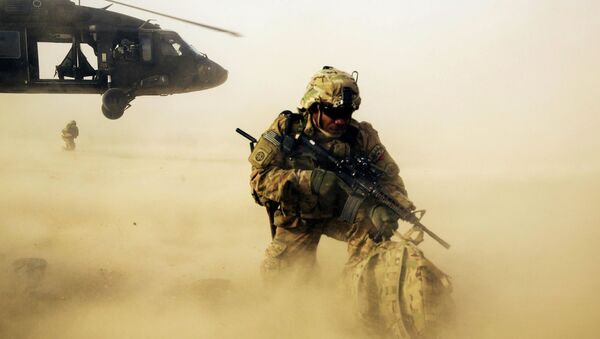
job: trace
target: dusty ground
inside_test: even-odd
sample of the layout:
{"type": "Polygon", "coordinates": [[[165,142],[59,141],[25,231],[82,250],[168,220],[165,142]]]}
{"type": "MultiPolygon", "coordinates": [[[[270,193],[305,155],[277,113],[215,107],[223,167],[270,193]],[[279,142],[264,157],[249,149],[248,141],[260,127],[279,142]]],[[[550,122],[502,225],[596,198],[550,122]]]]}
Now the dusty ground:
{"type": "MultiPolygon", "coordinates": [[[[268,295],[261,289],[257,267],[269,237],[264,212],[252,202],[247,189],[248,166],[244,159],[214,157],[177,140],[161,141],[162,147],[124,141],[109,144],[92,142],[82,133],[76,153],[63,152],[58,136],[3,138],[0,149],[0,338],[251,338],[365,337],[334,291],[344,256],[344,245],[330,240],[323,241],[320,254],[323,277],[322,286],[284,296],[278,293],[268,295]],[[43,258],[48,263],[43,277],[33,282],[15,272],[14,261],[20,258],[43,258]]],[[[459,330],[463,338],[595,338],[598,330],[600,267],[597,263],[600,213],[596,205],[600,198],[598,171],[539,171],[528,173],[408,168],[403,172],[415,201],[426,201],[428,210],[427,224],[454,245],[448,253],[428,238],[423,247],[430,258],[453,276],[459,315],[459,330]]]]}

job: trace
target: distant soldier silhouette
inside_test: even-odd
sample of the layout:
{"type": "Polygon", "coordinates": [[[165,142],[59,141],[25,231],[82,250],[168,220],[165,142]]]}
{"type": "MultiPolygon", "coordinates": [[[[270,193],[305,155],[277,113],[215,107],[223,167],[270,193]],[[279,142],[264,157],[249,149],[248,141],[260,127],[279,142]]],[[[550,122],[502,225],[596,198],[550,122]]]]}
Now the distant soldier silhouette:
{"type": "Polygon", "coordinates": [[[79,130],[76,124],[76,121],[72,120],[66,126],[62,131],[62,138],[65,143],[64,149],[68,151],[71,151],[75,149],[76,145],[74,141],[74,139],[78,137],[79,133],[79,130]]]}

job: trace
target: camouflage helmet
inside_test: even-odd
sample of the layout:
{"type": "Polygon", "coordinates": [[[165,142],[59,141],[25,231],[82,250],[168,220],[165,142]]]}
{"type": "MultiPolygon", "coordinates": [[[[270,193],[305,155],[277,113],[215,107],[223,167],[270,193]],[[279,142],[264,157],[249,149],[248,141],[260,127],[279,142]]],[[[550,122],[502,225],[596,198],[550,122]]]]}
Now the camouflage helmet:
{"type": "Polygon", "coordinates": [[[330,66],[324,66],[321,70],[312,77],[300,102],[300,109],[303,111],[308,110],[314,103],[323,103],[331,105],[334,107],[347,106],[353,110],[357,110],[360,106],[361,100],[359,93],[359,89],[356,80],[349,74],[330,66]]]}

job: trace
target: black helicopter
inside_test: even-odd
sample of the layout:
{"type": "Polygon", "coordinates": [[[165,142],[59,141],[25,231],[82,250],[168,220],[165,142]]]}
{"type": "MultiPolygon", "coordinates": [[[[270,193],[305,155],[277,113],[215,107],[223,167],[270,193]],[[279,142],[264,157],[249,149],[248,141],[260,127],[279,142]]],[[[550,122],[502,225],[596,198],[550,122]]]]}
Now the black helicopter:
{"type": "MultiPolygon", "coordinates": [[[[165,95],[203,90],[218,86],[226,81],[229,72],[189,45],[175,32],[161,29],[159,25],[107,10],[112,4],[103,8],[94,8],[78,5],[68,0],[0,0],[0,93],[102,93],[102,112],[108,119],[119,119],[136,96],[147,95],[165,95]],[[40,79],[40,59],[38,43],[71,43],[71,48],[60,64],[56,66],[55,79],[40,79]],[[81,49],[84,43],[91,47],[97,59],[97,69],[90,64],[81,49]]],[[[183,20],[203,27],[239,36],[237,33],[211,26],[183,20]]],[[[143,10],[120,2],[106,1],[143,10]]],[[[180,19],[155,12],[147,11],[175,19],[180,19]]]]}

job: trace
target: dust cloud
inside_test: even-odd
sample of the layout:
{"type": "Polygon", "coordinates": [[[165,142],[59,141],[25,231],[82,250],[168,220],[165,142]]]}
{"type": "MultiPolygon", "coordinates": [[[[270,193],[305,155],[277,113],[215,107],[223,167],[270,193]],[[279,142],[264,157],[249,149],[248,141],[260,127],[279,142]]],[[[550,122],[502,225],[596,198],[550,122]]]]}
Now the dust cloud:
{"type": "MultiPolygon", "coordinates": [[[[343,244],[324,238],[319,252],[321,277],[316,285],[283,291],[266,291],[259,281],[258,266],[269,237],[265,211],[253,204],[247,188],[248,165],[244,157],[216,157],[189,146],[189,140],[169,139],[138,142],[131,136],[115,142],[90,142],[94,127],[79,123],[81,131],[76,152],[62,151],[59,129],[49,130],[46,135],[23,135],[4,126],[0,156],[0,293],[0,338],[196,338],[200,337],[243,338],[362,338],[367,335],[349,312],[348,303],[339,293],[339,280],[345,252],[343,244]],[[32,268],[39,276],[23,274],[15,260],[41,257],[47,264],[32,268]]],[[[463,338],[593,338],[599,329],[596,319],[599,306],[598,223],[599,179],[596,172],[567,172],[527,173],[492,171],[480,173],[457,170],[406,168],[403,173],[415,201],[427,201],[427,224],[454,245],[448,253],[429,239],[422,246],[429,258],[453,277],[458,313],[458,330],[463,338]]],[[[25,113],[9,119],[24,127],[36,113],[25,113]]]]}
{"type": "MultiPolygon", "coordinates": [[[[336,275],[340,271],[343,257],[339,252],[336,265],[325,262],[323,276],[322,287],[288,293],[264,290],[258,276],[258,265],[270,236],[263,210],[254,206],[247,190],[248,166],[244,159],[202,159],[196,154],[162,155],[153,147],[130,149],[125,145],[117,152],[113,146],[86,142],[90,127],[80,124],[81,134],[76,152],[62,151],[60,138],[48,143],[41,142],[33,135],[26,136],[28,146],[22,150],[20,143],[4,141],[2,148],[0,254],[1,275],[0,338],[192,338],[205,337],[235,338],[240,337],[275,338],[286,332],[286,337],[351,337],[357,327],[340,304],[336,275]],[[28,267],[18,263],[29,258],[45,259],[45,266],[34,263],[28,267]]],[[[166,146],[177,150],[186,146],[174,143],[166,146]]]]}
{"type": "MultiPolygon", "coordinates": [[[[310,76],[326,63],[348,71],[359,70],[362,105],[355,118],[371,122],[399,164],[410,195],[418,207],[429,210],[423,222],[453,246],[448,252],[429,238],[421,246],[427,257],[453,278],[458,338],[597,338],[600,331],[600,245],[600,136],[600,94],[599,3],[592,1],[473,2],[349,1],[347,5],[311,0],[295,3],[264,0],[257,2],[226,0],[206,6],[180,1],[146,1],[144,5],[163,12],[180,13],[243,33],[245,38],[236,40],[161,19],[161,26],[172,29],[230,71],[228,83],[209,91],[166,97],[139,97],[117,122],[101,117],[99,95],[0,95],[0,339],[62,338],[364,338],[368,336],[349,311],[348,302],[339,292],[339,279],[345,258],[345,244],[324,238],[319,249],[320,277],[314,285],[282,291],[264,290],[257,269],[270,238],[265,211],[253,203],[248,186],[248,144],[233,131],[239,126],[257,137],[283,109],[294,109],[310,76]],[[81,130],[76,152],[63,152],[60,131],[73,118],[81,130]]],[[[119,7],[119,12],[149,19],[145,14],[119,7]]],[[[50,68],[65,56],[57,53],[48,64],[50,68]]]]}

